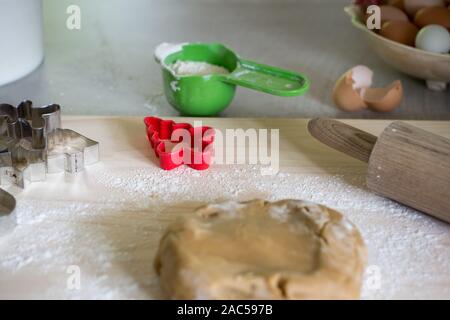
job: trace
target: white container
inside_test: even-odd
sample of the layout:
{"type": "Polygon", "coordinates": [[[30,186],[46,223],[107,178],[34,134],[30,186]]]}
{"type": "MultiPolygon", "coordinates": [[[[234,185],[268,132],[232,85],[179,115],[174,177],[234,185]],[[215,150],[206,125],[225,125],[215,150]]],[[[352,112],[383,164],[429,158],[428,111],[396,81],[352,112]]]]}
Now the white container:
{"type": "Polygon", "coordinates": [[[0,86],[17,80],[25,76],[37,68],[41,63],[43,59],[43,23],[42,0],[0,0],[0,86]]]}

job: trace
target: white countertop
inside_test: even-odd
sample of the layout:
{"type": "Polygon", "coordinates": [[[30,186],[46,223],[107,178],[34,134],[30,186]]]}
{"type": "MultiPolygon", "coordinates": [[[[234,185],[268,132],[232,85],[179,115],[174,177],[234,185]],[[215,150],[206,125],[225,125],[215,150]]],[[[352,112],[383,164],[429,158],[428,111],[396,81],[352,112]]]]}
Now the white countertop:
{"type": "Polygon", "coordinates": [[[228,117],[308,117],[321,116],[350,118],[450,119],[450,89],[442,93],[430,92],[423,82],[404,76],[386,65],[370,51],[361,34],[351,26],[349,19],[342,10],[347,0],[243,0],[239,1],[197,0],[119,0],[99,1],[77,0],[45,0],[45,37],[46,61],[39,69],[24,79],[0,88],[0,101],[15,104],[24,99],[30,99],[41,105],[55,102],[62,105],[64,114],[105,115],[178,115],[162,97],[162,82],[159,67],[153,60],[153,51],[156,45],[165,41],[173,42],[186,41],[221,42],[232,48],[241,56],[256,61],[302,72],[309,76],[312,82],[311,90],[306,96],[294,98],[280,98],[240,88],[233,103],[222,115],[228,117]],[[368,111],[350,114],[341,112],[332,107],[331,91],[335,81],[344,71],[357,64],[365,64],[375,70],[375,84],[385,84],[398,78],[402,80],[406,93],[401,107],[389,114],[379,114],[368,111]],[[80,5],[82,15],[82,30],[72,32],[66,28],[66,8],[72,4],[80,5]]]}

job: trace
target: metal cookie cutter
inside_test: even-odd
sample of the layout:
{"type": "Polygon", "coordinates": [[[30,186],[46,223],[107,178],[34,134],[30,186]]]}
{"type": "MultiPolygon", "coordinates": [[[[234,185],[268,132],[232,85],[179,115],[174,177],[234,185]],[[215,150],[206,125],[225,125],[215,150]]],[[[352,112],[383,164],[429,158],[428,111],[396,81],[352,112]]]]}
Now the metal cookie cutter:
{"type": "Polygon", "coordinates": [[[30,182],[45,181],[47,173],[53,173],[64,172],[75,173],[83,170],[86,165],[96,163],[99,158],[99,143],[70,130],[61,128],[60,106],[55,104],[39,108],[34,108],[31,101],[24,101],[17,107],[7,104],[0,104],[0,184],[11,182],[23,188],[30,182]]]}

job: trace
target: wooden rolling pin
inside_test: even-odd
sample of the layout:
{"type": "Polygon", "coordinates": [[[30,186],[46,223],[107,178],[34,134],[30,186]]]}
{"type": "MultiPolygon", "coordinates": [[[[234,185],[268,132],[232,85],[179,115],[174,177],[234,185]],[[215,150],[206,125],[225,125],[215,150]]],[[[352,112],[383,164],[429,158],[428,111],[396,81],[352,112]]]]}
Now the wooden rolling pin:
{"type": "Polygon", "coordinates": [[[389,198],[450,223],[450,140],[423,130],[402,122],[395,122],[388,126],[378,138],[366,132],[357,129],[338,121],[327,119],[314,119],[309,122],[308,127],[309,131],[316,139],[329,146],[350,156],[368,163],[368,172],[366,180],[368,188],[378,194],[389,198]]]}

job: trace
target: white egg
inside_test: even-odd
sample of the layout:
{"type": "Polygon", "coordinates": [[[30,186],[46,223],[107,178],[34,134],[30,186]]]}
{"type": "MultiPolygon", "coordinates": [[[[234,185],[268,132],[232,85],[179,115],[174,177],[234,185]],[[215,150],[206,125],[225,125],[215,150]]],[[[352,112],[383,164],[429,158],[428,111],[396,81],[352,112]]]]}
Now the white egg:
{"type": "Polygon", "coordinates": [[[416,38],[415,44],[417,48],[427,51],[437,53],[448,53],[450,50],[450,34],[447,29],[439,25],[430,25],[421,29],[416,38]]]}

